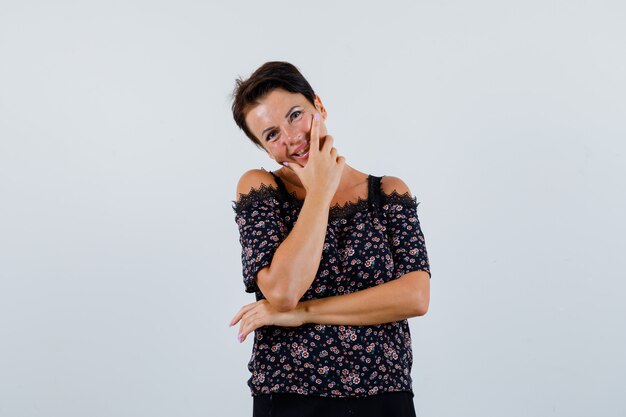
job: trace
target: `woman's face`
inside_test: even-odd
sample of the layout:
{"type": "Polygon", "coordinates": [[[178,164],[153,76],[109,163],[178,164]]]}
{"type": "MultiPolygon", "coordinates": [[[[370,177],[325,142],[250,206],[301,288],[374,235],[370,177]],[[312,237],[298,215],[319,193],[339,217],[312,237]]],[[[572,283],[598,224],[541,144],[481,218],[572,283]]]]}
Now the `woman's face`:
{"type": "Polygon", "coordinates": [[[314,106],[301,93],[291,93],[281,89],[274,89],[260,100],[258,104],[250,109],[246,115],[246,123],[251,132],[256,136],[270,157],[282,166],[282,162],[297,163],[301,166],[305,165],[308,158],[308,151],[302,155],[299,151],[303,149],[308,149],[310,138],[310,132],[314,113],[319,112],[323,118],[320,124],[320,139],[327,135],[326,127],[324,121],[326,117],[326,111],[317,95],[314,106]]]}

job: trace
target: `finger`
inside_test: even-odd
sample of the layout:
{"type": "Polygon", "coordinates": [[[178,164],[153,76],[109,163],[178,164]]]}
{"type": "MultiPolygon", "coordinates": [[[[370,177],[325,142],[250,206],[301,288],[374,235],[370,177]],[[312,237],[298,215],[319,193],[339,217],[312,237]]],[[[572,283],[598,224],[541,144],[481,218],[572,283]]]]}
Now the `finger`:
{"type": "Polygon", "coordinates": [[[231,320],[229,326],[231,327],[237,323],[241,318],[242,316],[256,305],[256,302],[243,306],[231,320]]]}
{"type": "Polygon", "coordinates": [[[253,317],[247,317],[243,323],[242,321],[242,326],[240,330],[240,342],[243,342],[251,332],[262,326],[261,319],[257,316],[253,317]]]}
{"type": "Polygon", "coordinates": [[[324,138],[324,144],[323,144],[321,152],[330,152],[330,148],[331,150],[333,147],[334,142],[334,138],[330,135],[326,135],[324,138]]]}
{"type": "Polygon", "coordinates": [[[243,325],[240,331],[240,340],[242,343],[246,339],[248,334],[252,331],[251,328],[253,325],[253,319],[246,319],[246,321],[243,325]]]}
{"type": "Polygon", "coordinates": [[[300,172],[301,172],[303,168],[299,165],[297,163],[293,163],[283,162],[284,167],[285,166],[292,171],[300,178],[300,172]]]}
{"type": "Polygon", "coordinates": [[[235,324],[240,320],[242,316],[256,305],[256,302],[243,306],[231,320],[229,325],[232,327],[235,324]]]}
{"type": "Polygon", "coordinates": [[[319,152],[320,148],[319,140],[320,141],[319,135],[321,115],[317,112],[315,112],[312,119],[312,123],[310,133],[310,140],[309,155],[319,152]]]}
{"type": "Polygon", "coordinates": [[[247,324],[252,320],[254,320],[257,316],[258,309],[252,309],[243,314],[241,318],[239,329],[237,337],[240,342],[244,342],[242,341],[245,340],[246,329],[247,324]]]}
{"type": "Polygon", "coordinates": [[[243,317],[240,323],[240,324],[237,337],[238,341],[241,343],[245,340],[244,333],[244,329],[247,319],[247,317],[243,317]]]}

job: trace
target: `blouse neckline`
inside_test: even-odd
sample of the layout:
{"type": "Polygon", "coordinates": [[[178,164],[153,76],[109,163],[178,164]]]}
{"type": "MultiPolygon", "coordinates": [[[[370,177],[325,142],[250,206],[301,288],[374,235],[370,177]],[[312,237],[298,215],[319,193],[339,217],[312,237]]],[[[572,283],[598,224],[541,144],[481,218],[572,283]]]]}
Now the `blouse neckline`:
{"type": "MultiPolygon", "coordinates": [[[[358,196],[356,201],[347,201],[342,204],[336,203],[329,207],[329,218],[342,218],[350,216],[361,211],[367,211],[371,204],[378,204],[370,200],[377,197],[376,193],[372,194],[375,177],[368,173],[367,180],[367,193],[366,197],[358,196]]],[[[304,200],[297,197],[296,191],[288,191],[281,178],[273,172],[269,171],[276,181],[280,192],[280,188],[282,188],[285,195],[300,208],[304,205],[304,200]]]]}
{"type": "MultiPolygon", "coordinates": [[[[329,207],[329,218],[334,219],[348,217],[358,212],[364,212],[369,210],[371,204],[378,205],[378,202],[370,202],[370,197],[380,199],[380,205],[393,204],[399,204],[403,206],[412,206],[417,207],[418,204],[415,196],[412,196],[408,193],[399,194],[395,189],[391,194],[387,194],[379,189],[377,194],[374,189],[374,182],[380,189],[380,182],[375,180],[379,178],[368,174],[368,195],[364,197],[359,196],[357,201],[347,201],[343,204],[337,203],[329,207]],[[373,190],[375,195],[371,196],[373,190]]],[[[298,208],[302,207],[304,200],[299,199],[295,191],[288,191],[284,185],[282,179],[272,172],[268,171],[273,175],[277,183],[278,187],[271,184],[262,183],[257,189],[251,189],[247,194],[240,194],[239,201],[232,201],[233,205],[233,210],[237,213],[254,201],[262,201],[269,198],[273,198],[284,204],[285,197],[298,208]]]]}

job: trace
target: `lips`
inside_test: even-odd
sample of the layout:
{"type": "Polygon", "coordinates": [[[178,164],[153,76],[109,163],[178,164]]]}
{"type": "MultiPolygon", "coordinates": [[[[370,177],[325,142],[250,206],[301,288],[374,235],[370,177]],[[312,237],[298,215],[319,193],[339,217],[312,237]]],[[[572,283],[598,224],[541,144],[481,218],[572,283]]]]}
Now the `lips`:
{"type": "Polygon", "coordinates": [[[306,148],[309,144],[309,142],[304,142],[304,143],[296,148],[296,150],[290,155],[294,155],[301,151],[302,149],[306,148]]]}
{"type": "Polygon", "coordinates": [[[308,159],[309,153],[309,151],[308,151],[301,156],[293,155],[293,158],[297,160],[303,160],[308,159]]]}
{"type": "Polygon", "coordinates": [[[301,156],[297,156],[296,154],[301,151],[301,150],[306,148],[308,146],[308,142],[305,142],[304,144],[300,146],[291,154],[292,156],[297,158],[301,158],[306,155],[308,154],[308,152],[301,156]]]}

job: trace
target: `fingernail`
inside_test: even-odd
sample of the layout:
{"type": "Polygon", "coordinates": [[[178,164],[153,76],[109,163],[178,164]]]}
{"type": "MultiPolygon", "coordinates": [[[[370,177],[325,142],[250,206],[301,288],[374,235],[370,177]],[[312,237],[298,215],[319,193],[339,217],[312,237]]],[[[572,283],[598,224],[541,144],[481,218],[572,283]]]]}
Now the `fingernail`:
{"type": "Polygon", "coordinates": [[[240,343],[241,342],[242,336],[243,335],[239,334],[237,335],[237,339],[240,343]]]}
{"type": "Polygon", "coordinates": [[[289,166],[288,162],[283,162],[281,163],[285,166],[289,166]]]}
{"type": "Polygon", "coordinates": [[[314,115],[314,119],[317,121],[321,120],[320,119],[320,114],[316,112],[314,115]]]}

